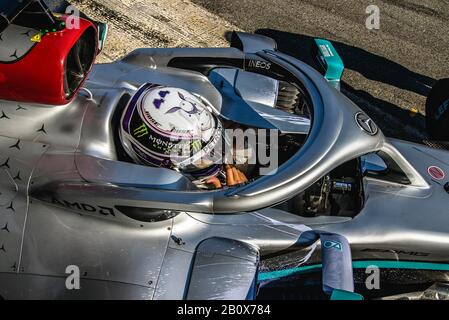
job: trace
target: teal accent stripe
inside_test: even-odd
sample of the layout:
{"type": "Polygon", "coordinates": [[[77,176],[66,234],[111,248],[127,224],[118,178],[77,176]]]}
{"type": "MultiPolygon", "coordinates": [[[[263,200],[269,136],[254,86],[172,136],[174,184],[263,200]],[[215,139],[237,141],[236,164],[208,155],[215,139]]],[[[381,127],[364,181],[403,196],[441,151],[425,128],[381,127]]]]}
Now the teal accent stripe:
{"type": "MultiPolygon", "coordinates": [[[[376,260],[366,261],[354,261],[352,265],[354,269],[365,269],[370,266],[375,266],[381,269],[409,269],[424,270],[445,271],[449,271],[449,264],[441,263],[420,262],[408,261],[398,261],[376,260]]],[[[311,272],[319,270],[322,268],[322,264],[314,264],[316,265],[311,265],[269,272],[261,272],[258,277],[258,282],[263,281],[282,278],[296,274],[311,272]]]]}
{"type": "Polygon", "coordinates": [[[371,261],[353,261],[353,268],[357,269],[366,268],[369,266],[376,266],[382,269],[413,269],[426,270],[445,271],[449,271],[449,264],[441,263],[420,262],[412,261],[394,261],[375,260],[371,261]]]}
{"type": "Polygon", "coordinates": [[[338,290],[336,289],[332,292],[330,300],[339,301],[360,301],[364,300],[363,296],[359,294],[352,292],[345,291],[343,290],[338,290]]]}
{"type": "Polygon", "coordinates": [[[310,272],[322,269],[322,264],[314,264],[316,265],[312,265],[294,268],[275,271],[269,272],[263,272],[259,273],[258,280],[258,281],[262,281],[281,278],[289,276],[294,274],[310,272]]]}

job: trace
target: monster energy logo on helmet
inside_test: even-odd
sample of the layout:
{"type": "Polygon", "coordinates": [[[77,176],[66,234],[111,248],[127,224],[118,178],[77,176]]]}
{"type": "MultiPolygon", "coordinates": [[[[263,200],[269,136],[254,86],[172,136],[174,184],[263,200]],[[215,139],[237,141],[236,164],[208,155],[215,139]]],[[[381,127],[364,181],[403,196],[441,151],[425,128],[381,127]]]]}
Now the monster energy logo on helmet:
{"type": "Polygon", "coordinates": [[[133,131],[133,136],[137,137],[135,138],[140,138],[145,136],[149,134],[147,126],[144,124],[142,124],[142,125],[133,131]]]}

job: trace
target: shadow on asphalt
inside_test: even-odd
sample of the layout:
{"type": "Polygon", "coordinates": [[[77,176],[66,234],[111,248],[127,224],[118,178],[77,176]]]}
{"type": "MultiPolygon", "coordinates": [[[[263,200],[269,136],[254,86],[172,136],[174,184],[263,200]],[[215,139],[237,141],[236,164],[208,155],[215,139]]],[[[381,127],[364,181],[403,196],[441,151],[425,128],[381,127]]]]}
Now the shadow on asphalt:
{"type": "Polygon", "coordinates": [[[384,134],[388,137],[400,139],[420,143],[428,138],[425,126],[425,118],[423,115],[419,114],[412,116],[410,112],[401,108],[396,105],[378,98],[363,90],[357,90],[355,89],[347,83],[343,81],[341,85],[341,91],[349,98],[369,115],[381,128],[384,134]],[[401,124],[411,127],[413,129],[406,132],[402,125],[398,128],[398,122],[392,123],[386,114],[396,119],[401,124]],[[380,108],[383,112],[378,112],[380,108]]]}
{"type": "MultiPolygon", "coordinates": [[[[412,71],[397,63],[359,48],[342,43],[333,41],[334,46],[338,51],[345,64],[346,68],[358,72],[368,79],[388,84],[396,87],[400,89],[414,92],[423,96],[427,96],[431,87],[436,81],[436,80],[412,71]]],[[[373,96],[368,92],[361,90],[356,90],[347,83],[343,82],[342,87],[343,93],[347,92],[349,97],[362,108],[373,117],[373,119],[381,125],[384,132],[387,136],[415,141],[422,141],[422,135],[425,135],[425,117],[419,114],[411,118],[409,111],[403,109],[398,106],[373,96]],[[412,136],[403,132],[396,127],[392,126],[387,119],[376,111],[372,106],[382,110],[395,118],[408,125],[414,127],[419,134],[412,136]]],[[[312,66],[315,66],[311,53],[311,49],[314,41],[313,37],[270,29],[259,29],[255,33],[267,36],[274,39],[278,44],[278,49],[312,66]]]]}
{"type": "MultiPolygon", "coordinates": [[[[343,60],[346,68],[356,71],[363,75],[367,79],[384,83],[391,85],[403,90],[414,92],[423,96],[427,96],[431,87],[437,80],[414,72],[395,62],[362,49],[339,42],[334,41],[332,42],[343,60]]],[[[313,44],[314,38],[304,35],[291,33],[270,29],[258,29],[256,33],[270,37],[276,40],[279,46],[279,50],[301,59],[303,62],[306,59],[311,60],[310,53],[310,49],[313,44]]]]}

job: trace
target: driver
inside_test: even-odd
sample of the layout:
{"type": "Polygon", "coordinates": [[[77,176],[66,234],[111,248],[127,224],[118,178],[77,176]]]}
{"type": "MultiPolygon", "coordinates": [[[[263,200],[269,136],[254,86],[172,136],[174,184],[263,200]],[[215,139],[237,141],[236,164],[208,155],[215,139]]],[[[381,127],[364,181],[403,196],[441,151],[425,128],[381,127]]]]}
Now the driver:
{"type": "Polygon", "coordinates": [[[211,108],[199,97],[183,89],[147,84],[140,88],[124,111],[121,122],[120,138],[126,152],[135,162],[140,164],[167,168],[175,170],[187,176],[200,188],[221,188],[225,185],[234,186],[248,181],[244,173],[233,165],[227,164],[222,165],[224,158],[219,145],[223,143],[224,131],[222,123],[219,118],[214,115],[211,108]]]}

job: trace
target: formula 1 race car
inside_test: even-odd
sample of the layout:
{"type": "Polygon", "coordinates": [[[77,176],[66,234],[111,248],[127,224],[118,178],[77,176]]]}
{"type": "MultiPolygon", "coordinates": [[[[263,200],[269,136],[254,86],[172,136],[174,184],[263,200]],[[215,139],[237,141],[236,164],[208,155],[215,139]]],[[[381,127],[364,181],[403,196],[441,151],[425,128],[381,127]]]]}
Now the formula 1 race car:
{"type": "MultiPolygon", "coordinates": [[[[0,297],[7,299],[65,298],[152,299],[354,298],[354,290],[368,298],[416,298],[442,295],[446,287],[449,264],[449,227],[447,220],[449,153],[420,145],[386,138],[370,117],[339,92],[339,81],[343,72],[343,65],[331,43],[321,39],[316,41],[316,57],[321,73],[310,66],[278,51],[272,38],[233,32],[230,48],[138,49],[115,63],[93,65],[105,33],[93,23],[81,18],[78,28],[67,28],[66,16],[54,16],[41,1],[26,0],[1,3],[0,61],[0,297]],[[279,139],[269,152],[279,155],[279,166],[266,175],[250,176],[247,183],[217,190],[200,190],[182,173],[165,168],[140,165],[130,160],[122,146],[118,133],[123,112],[149,83],[180,88],[193,92],[211,105],[216,116],[243,127],[275,131],[279,139]],[[364,287],[364,270],[371,266],[381,269],[381,281],[389,284],[371,291],[364,287]],[[68,271],[75,270],[81,279],[81,287],[67,285],[68,271]]],[[[263,168],[267,163],[258,162],[256,166],[263,168]]]]}

